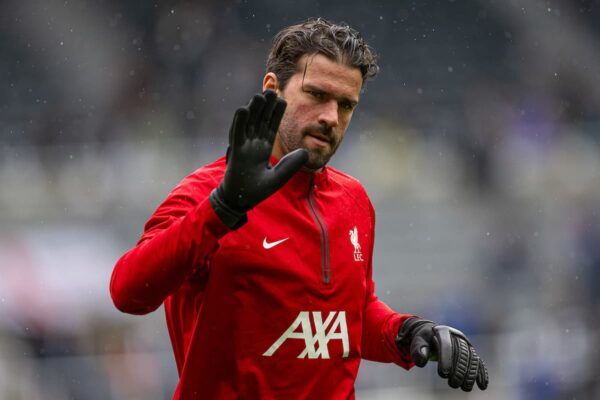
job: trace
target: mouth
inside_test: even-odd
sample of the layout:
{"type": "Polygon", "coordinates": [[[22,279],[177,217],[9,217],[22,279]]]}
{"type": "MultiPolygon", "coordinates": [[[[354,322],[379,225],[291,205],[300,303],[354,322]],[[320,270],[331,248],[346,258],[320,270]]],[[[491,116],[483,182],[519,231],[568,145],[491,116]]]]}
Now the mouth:
{"type": "Polygon", "coordinates": [[[310,132],[307,136],[311,142],[321,146],[325,146],[330,145],[330,139],[326,136],[319,133],[314,132],[310,132]]]}

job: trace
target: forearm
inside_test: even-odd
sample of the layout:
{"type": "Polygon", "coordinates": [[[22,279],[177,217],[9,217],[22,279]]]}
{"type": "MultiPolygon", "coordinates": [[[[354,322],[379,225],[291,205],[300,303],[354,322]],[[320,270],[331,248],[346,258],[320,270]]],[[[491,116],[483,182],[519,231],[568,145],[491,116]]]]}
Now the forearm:
{"type": "Polygon", "coordinates": [[[110,291],[115,306],[121,311],[133,314],[144,314],[153,311],[161,305],[165,298],[173,292],[193,273],[199,268],[207,268],[209,258],[217,248],[219,239],[230,230],[215,215],[207,199],[181,217],[174,221],[167,227],[159,231],[150,237],[142,239],[140,243],[121,257],[116,264],[111,278],[110,291]]]}

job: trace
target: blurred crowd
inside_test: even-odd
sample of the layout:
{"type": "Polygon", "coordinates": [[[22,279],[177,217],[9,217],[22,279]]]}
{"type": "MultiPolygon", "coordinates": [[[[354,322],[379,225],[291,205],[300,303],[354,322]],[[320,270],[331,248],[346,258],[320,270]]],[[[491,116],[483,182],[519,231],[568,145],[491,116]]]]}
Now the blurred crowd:
{"type": "Polygon", "coordinates": [[[266,56],[273,35],[283,27],[315,15],[346,22],[362,32],[380,56],[381,75],[367,84],[349,131],[332,165],[360,178],[372,198],[378,219],[374,275],[379,296],[399,312],[415,313],[460,328],[472,338],[489,367],[491,384],[486,393],[458,394],[435,376],[435,368],[405,372],[394,366],[364,362],[357,383],[357,398],[600,399],[600,376],[596,367],[600,344],[600,37],[600,6],[593,0],[534,0],[512,1],[470,0],[281,2],[276,0],[174,1],[156,2],[7,0],[0,2],[0,382],[0,399],[169,399],[178,378],[161,309],[145,317],[122,315],[112,306],[107,287],[115,260],[137,241],[147,218],[175,184],[190,172],[224,153],[232,112],[260,90],[266,56]]]}

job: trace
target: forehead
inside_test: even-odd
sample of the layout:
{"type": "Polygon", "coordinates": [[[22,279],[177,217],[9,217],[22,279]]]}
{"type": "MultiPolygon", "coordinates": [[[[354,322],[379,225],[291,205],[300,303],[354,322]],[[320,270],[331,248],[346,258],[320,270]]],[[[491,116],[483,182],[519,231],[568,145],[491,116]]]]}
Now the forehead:
{"type": "Polygon", "coordinates": [[[334,95],[341,97],[345,97],[358,102],[363,80],[361,72],[358,68],[352,67],[346,64],[333,61],[325,56],[320,54],[302,56],[298,63],[298,69],[293,78],[298,78],[301,84],[322,90],[334,95]]]}

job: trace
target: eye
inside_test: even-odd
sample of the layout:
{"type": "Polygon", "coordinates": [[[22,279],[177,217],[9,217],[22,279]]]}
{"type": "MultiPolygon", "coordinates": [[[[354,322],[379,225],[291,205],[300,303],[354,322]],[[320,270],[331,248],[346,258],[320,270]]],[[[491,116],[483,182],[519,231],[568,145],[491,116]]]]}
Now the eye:
{"type": "Polygon", "coordinates": [[[318,91],[314,91],[308,91],[309,94],[317,99],[322,100],[326,99],[325,98],[325,93],[318,91]]]}
{"type": "Polygon", "coordinates": [[[357,105],[349,101],[344,101],[339,103],[340,108],[341,108],[345,111],[352,111],[355,107],[357,105]]]}

